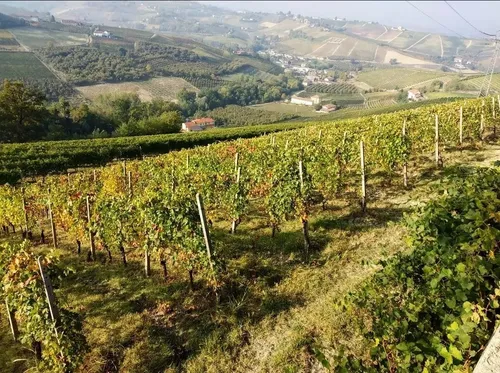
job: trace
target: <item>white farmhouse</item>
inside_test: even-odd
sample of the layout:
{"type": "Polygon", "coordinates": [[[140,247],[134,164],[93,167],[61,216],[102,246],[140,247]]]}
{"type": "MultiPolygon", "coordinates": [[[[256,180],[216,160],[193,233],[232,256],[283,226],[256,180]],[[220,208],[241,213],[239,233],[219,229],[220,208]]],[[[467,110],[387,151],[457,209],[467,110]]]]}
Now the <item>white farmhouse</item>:
{"type": "Polygon", "coordinates": [[[421,93],[419,90],[415,89],[410,89],[408,92],[408,100],[415,101],[417,101],[421,99],[422,97],[421,93]]]}
{"type": "Polygon", "coordinates": [[[299,97],[294,95],[293,97],[292,95],[291,102],[292,104],[296,104],[310,106],[316,105],[320,103],[320,97],[317,95],[312,96],[309,98],[299,97]]]}

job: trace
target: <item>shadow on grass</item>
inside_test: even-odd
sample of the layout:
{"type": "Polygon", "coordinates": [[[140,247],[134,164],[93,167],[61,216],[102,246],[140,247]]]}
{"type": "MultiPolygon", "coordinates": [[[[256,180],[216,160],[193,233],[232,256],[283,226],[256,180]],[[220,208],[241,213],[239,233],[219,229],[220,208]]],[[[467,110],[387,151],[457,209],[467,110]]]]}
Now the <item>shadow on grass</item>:
{"type": "Polygon", "coordinates": [[[366,212],[364,213],[360,210],[354,211],[347,215],[339,217],[327,217],[316,220],[311,226],[312,229],[319,229],[321,228],[329,230],[337,229],[352,232],[362,232],[367,231],[376,227],[382,227],[391,221],[395,222],[400,220],[403,216],[404,213],[409,211],[409,209],[399,208],[388,208],[368,207],[366,212]]]}

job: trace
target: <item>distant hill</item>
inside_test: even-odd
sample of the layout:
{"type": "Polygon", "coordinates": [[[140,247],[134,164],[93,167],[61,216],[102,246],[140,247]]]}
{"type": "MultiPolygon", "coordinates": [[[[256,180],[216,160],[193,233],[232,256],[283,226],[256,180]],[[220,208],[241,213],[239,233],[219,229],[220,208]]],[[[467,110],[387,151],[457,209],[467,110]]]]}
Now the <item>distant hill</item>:
{"type": "MultiPolygon", "coordinates": [[[[278,51],[295,55],[329,59],[369,61],[379,63],[388,63],[394,59],[404,65],[423,65],[444,64],[455,69],[454,58],[458,56],[480,69],[488,65],[494,50],[493,41],[485,39],[464,39],[457,37],[407,30],[397,24],[390,25],[354,20],[319,18],[280,13],[276,14],[252,12],[237,12],[195,2],[103,2],[54,2],[50,11],[57,19],[67,19],[124,28],[130,28],[158,34],[167,33],[188,38],[191,48],[195,48],[193,38],[206,44],[232,51],[242,48],[248,50],[263,48],[272,48],[278,51]]],[[[198,44],[200,51],[205,48],[198,44]]]]}

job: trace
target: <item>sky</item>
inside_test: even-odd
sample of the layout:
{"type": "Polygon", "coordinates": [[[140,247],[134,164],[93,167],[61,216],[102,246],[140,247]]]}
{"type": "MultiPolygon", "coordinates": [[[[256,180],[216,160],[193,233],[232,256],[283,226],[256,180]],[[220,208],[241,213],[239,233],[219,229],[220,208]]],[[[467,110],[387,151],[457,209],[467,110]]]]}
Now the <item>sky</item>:
{"type": "MultiPolygon", "coordinates": [[[[434,32],[449,35],[457,35],[428,18],[405,1],[200,1],[200,2],[235,10],[248,10],[275,13],[281,11],[310,16],[316,16],[325,18],[344,17],[349,20],[374,21],[391,26],[396,26],[400,25],[410,30],[434,32]]],[[[495,35],[500,28],[500,1],[449,1],[449,4],[471,23],[482,31],[495,35]]],[[[481,37],[481,34],[476,31],[462,19],[443,1],[412,1],[412,3],[430,16],[450,29],[466,37],[481,37]]]]}

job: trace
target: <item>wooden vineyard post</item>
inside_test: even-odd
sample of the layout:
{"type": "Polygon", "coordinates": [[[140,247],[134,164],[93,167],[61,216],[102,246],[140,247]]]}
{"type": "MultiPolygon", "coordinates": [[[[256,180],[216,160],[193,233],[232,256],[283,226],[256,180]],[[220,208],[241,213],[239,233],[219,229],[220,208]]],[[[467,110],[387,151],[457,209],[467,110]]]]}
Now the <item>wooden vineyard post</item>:
{"type": "Polygon", "coordinates": [[[96,183],[97,179],[96,171],[97,170],[93,169],[93,182],[96,183]]]}
{"type": "Polygon", "coordinates": [[[70,172],[67,172],[67,176],[68,186],[71,186],[71,181],[70,172]]]}
{"type": "Polygon", "coordinates": [[[460,106],[460,112],[459,129],[459,141],[461,148],[463,144],[463,108],[464,107],[460,106]]]}
{"type": "Polygon", "coordinates": [[[496,119],[495,101],[495,99],[492,95],[492,118],[495,119],[496,119]]]}
{"type": "MultiPolygon", "coordinates": [[[[406,158],[405,158],[403,166],[403,179],[404,187],[406,188],[408,185],[407,163],[407,162],[406,158]]],[[[402,132],[403,140],[405,143],[406,141],[406,119],[405,117],[403,124],[402,132]]]]}
{"type": "Polygon", "coordinates": [[[92,230],[90,226],[91,221],[90,206],[89,196],[87,194],[86,199],[87,221],[89,225],[89,234],[90,248],[90,252],[92,260],[95,260],[96,257],[95,248],[94,236],[92,230]]]}
{"type": "Polygon", "coordinates": [[[303,191],[304,187],[303,168],[303,163],[301,159],[299,162],[299,170],[300,186],[301,192],[303,191]]]}
{"type": "Polygon", "coordinates": [[[190,163],[190,158],[188,153],[186,156],[186,169],[189,169],[190,163]]]}
{"type": "Polygon", "coordinates": [[[235,164],[235,172],[238,172],[239,155],[239,154],[237,151],[235,154],[234,166],[235,164]]]}
{"type": "Polygon", "coordinates": [[[289,141],[287,138],[285,145],[285,150],[288,150],[289,141]]]}
{"type": "Polygon", "coordinates": [[[440,164],[439,142],[439,123],[438,116],[436,113],[435,118],[435,157],[436,167],[439,168],[440,164]]]}
{"type": "Polygon", "coordinates": [[[52,207],[50,200],[49,200],[48,204],[49,216],[51,229],[52,235],[54,249],[58,247],[57,235],[55,226],[53,214],[52,207]]]}
{"type": "Polygon", "coordinates": [[[366,185],[365,164],[364,149],[364,145],[363,141],[360,141],[360,152],[361,174],[361,207],[363,212],[367,211],[366,210],[366,185]]]}
{"type": "MultiPolygon", "coordinates": [[[[215,274],[212,260],[211,255],[212,251],[212,247],[208,228],[205,213],[204,207],[201,195],[197,192],[196,197],[200,218],[205,245],[206,247],[209,264],[214,277],[215,285],[217,282],[215,274]]],[[[218,300],[218,296],[216,292],[217,298],[218,300]]]]}
{"type": "Polygon", "coordinates": [[[127,185],[127,170],[126,161],[123,161],[122,164],[123,178],[125,185],[126,187],[127,185]]]}
{"type": "Polygon", "coordinates": [[[59,310],[57,306],[55,296],[53,291],[52,284],[50,279],[44,272],[43,267],[41,261],[41,257],[37,258],[38,265],[45,290],[46,295],[49,307],[51,318],[56,324],[57,327],[60,323],[60,317],[59,310]]]}
{"type": "Polygon", "coordinates": [[[347,136],[347,131],[344,131],[342,143],[343,147],[345,145],[347,136]]]}
{"type": "Polygon", "coordinates": [[[484,126],[484,114],[481,114],[479,137],[480,137],[480,141],[483,142],[484,126]]]}
{"type": "Polygon", "coordinates": [[[149,277],[151,272],[151,268],[150,259],[151,257],[149,252],[147,248],[145,251],[145,276],[148,277],[149,277]]]}
{"type": "Polygon", "coordinates": [[[321,140],[322,136],[322,130],[319,131],[318,139],[321,140]]]}
{"type": "MultiPolygon", "coordinates": [[[[236,179],[236,183],[238,186],[240,182],[241,172],[241,167],[238,167],[237,170],[236,179]]],[[[231,233],[234,234],[236,229],[237,224],[238,224],[237,220],[233,220],[232,223],[231,229],[231,233]]],[[[236,193],[236,200],[238,197],[238,193],[236,193]]]]}
{"type": "Polygon", "coordinates": [[[28,220],[26,207],[25,192],[24,187],[21,188],[22,200],[22,204],[24,224],[24,229],[27,235],[28,229],[28,220]]]}
{"type": "Polygon", "coordinates": [[[133,193],[132,176],[131,170],[127,172],[128,190],[129,196],[132,197],[133,193]]]}
{"type": "Polygon", "coordinates": [[[17,321],[15,318],[15,311],[10,309],[7,299],[5,299],[5,304],[10,327],[13,338],[16,342],[18,340],[19,332],[18,328],[17,321]]]}

